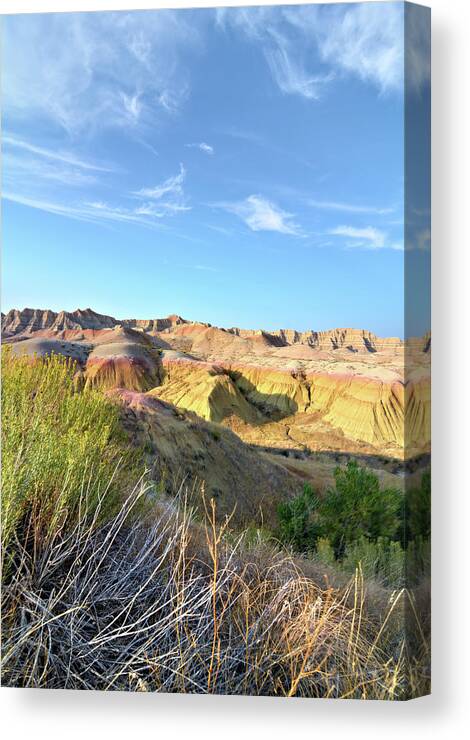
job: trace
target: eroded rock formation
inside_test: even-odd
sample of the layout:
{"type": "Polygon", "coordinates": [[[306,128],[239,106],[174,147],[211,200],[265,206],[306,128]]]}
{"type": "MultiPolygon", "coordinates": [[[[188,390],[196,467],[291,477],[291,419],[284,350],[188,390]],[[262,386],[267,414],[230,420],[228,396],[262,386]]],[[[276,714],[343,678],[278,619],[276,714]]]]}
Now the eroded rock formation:
{"type": "Polygon", "coordinates": [[[271,450],[336,451],[396,457],[428,451],[430,437],[430,397],[429,364],[430,336],[403,341],[396,338],[380,338],[368,331],[352,329],[299,332],[292,330],[264,331],[218,328],[205,323],[189,322],[177,315],[151,320],[117,319],[99,314],[89,309],[57,313],[45,310],[26,309],[10,311],[2,317],[3,340],[12,344],[16,353],[34,356],[58,352],[76,361],[87,385],[149,392],[151,397],[195,413],[199,418],[228,426],[247,442],[271,450]]]}

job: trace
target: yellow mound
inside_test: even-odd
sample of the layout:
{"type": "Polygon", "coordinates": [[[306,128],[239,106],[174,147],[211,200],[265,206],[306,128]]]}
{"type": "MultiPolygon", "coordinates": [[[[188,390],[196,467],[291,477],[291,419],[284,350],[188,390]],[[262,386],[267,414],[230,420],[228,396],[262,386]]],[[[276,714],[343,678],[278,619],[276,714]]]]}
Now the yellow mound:
{"type": "Polygon", "coordinates": [[[216,368],[199,368],[189,363],[180,363],[166,368],[166,375],[163,385],[153,389],[150,394],[158,397],[180,408],[192,411],[204,419],[217,422],[234,415],[239,417],[248,423],[256,424],[259,420],[259,416],[257,412],[247,401],[230,377],[216,368]]]}

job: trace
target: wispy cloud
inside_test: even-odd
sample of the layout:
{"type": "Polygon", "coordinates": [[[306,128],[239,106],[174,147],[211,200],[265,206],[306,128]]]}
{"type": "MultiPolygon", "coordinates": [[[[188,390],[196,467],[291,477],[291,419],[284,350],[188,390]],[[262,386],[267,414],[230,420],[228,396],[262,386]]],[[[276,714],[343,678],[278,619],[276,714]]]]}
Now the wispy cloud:
{"type": "Polygon", "coordinates": [[[340,211],[349,213],[385,215],[394,212],[394,208],[387,208],[365,205],[359,205],[347,203],[331,201],[321,201],[313,199],[308,199],[307,204],[314,208],[326,210],[340,211]]]}
{"type": "Polygon", "coordinates": [[[302,233],[300,227],[295,223],[293,214],[284,211],[272,202],[260,195],[250,195],[245,200],[236,202],[222,202],[213,204],[214,206],[222,208],[227,211],[236,215],[253,231],[272,231],[284,234],[300,236],[302,233]]]}
{"type": "Polygon", "coordinates": [[[283,94],[298,95],[311,100],[318,100],[324,86],[334,78],[334,73],[331,69],[324,72],[312,71],[309,50],[305,53],[303,38],[298,32],[293,36],[292,32],[293,26],[289,21],[282,8],[257,7],[253,8],[222,8],[217,10],[216,16],[218,25],[225,28],[230,27],[247,35],[262,51],[274,81],[283,94]]]}
{"type": "Polygon", "coordinates": [[[24,153],[18,154],[14,152],[6,151],[3,155],[3,179],[5,184],[10,187],[20,188],[26,191],[45,189],[54,184],[69,187],[90,187],[99,181],[95,173],[64,164],[59,161],[40,158],[24,153]]]}
{"type": "Polygon", "coordinates": [[[97,223],[104,222],[119,222],[132,223],[152,228],[159,226],[162,220],[191,209],[186,202],[183,185],[186,174],[185,167],[181,163],[179,173],[168,178],[160,184],[150,188],[145,188],[129,193],[114,194],[114,201],[119,199],[119,203],[110,203],[100,199],[81,199],[71,198],[67,191],[61,190],[61,196],[53,193],[48,197],[43,195],[39,196],[31,192],[10,190],[3,195],[5,199],[19,204],[65,217],[97,223]]]}
{"type": "Polygon", "coordinates": [[[79,158],[70,152],[53,150],[36,145],[7,133],[2,136],[3,145],[28,152],[46,159],[60,162],[80,169],[98,172],[113,172],[114,168],[79,158]]]}
{"type": "Polygon", "coordinates": [[[403,5],[399,3],[359,3],[348,6],[334,6],[321,8],[317,14],[312,15],[312,26],[316,35],[320,54],[323,61],[358,77],[364,81],[374,84],[383,92],[390,90],[402,89],[403,81],[404,47],[403,5]]]}
{"type": "Polygon", "coordinates": [[[197,264],[191,267],[196,270],[206,272],[210,272],[214,273],[220,271],[216,268],[211,266],[201,264],[197,264]]]}
{"type": "Polygon", "coordinates": [[[187,205],[183,184],[186,177],[186,170],[181,162],[179,173],[168,178],[161,183],[151,187],[144,187],[132,194],[143,201],[137,211],[139,214],[153,216],[157,218],[161,218],[166,215],[173,215],[179,212],[190,210],[190,206],[187,205]]]}
{"type": "Polygon", "coordinates": [[[345,237],[349,240],[344,243],[345,248],[355,248],[370,249],[374,250],[387,248],[399,251],[403,251],[403,242],[399,242],[390,240],[385,232],[376,228],[369,226],[361,228],[345,225],[334,227],[327,233],[331,235],[345,237]]]}
{"type": "Polygon", "coordinates": [[[8,120],[46,120],[49,126],[65,129],[71,136],[109,127],[150,126],[163,115],[172,114],[183,105],[188,96],[190,67],[183,63],[183,57],[198,49],[200,42],[200,29],[180,14],[169,11],[114,13],[35,14],[27,16],[10,16],[4,19],[4,54],[9,63],[5,65],[2,82],[3,108],[8,120]]]}
{"type": "Polygon", "coordinates": [[[120,94],[123,104],[125,112],[127,115],[128,119],[134,123],[138,122],[143,108],[143,104],[139,93],[131,95],[121,92],[120,94]]]}
{"type": "Polygon", "coordinates": [[[158,184],[150,188],[143,188],[133,194],[143,197],[158,200],[162,198],[165,195],[183,196],[183,188],[182,186],[186,176],[186,171],[183,164],[180,162],[180,169],[178,174],[168,178],[160,184],[158,184]]]}
{"type": "Polygon", "coordinates": [[[205,224],[207,228],[211,230],[221,234],[225,236],[233,236],[233,231],[230,229],[223,227],[219,225],[209,224],[205,224]]]}
{"type": "Polygon", "coordinates": [[[251,131],[240,129],[234,126],[232,126],[221,132],[231,137],[239,140],[244,141],[257,145],[261,146],[265,146],[266,144],[265,138],[259,134],[251,131]]]}
{"type": "Polygon", "coordinates": [[[278,37],[277,44],[274,48],[266,48],[265,55],[273,77],[279,88],[283,93],[298,95],[311,100],[317,100],[321,97],[321,93],[324,86],[333,80],[335,76],[334,72],[330,72],[326,74],[313,74],[309,73],[295,56],[289,49],[286,42],[282,37],[278,37]]]}
{"type": "Polygon", "coordinates": [[[355,3],[350,5],[310,5],[290,7],[266,7],[217,9],[217,22],[220,26],[244,33],[262,49],[274,80],[282,92],[301,96],[311,100],[318,100],[326,86],[336,78],[346,74],[352,74],[366,82],[376,85],[381,92],[401,88],[403,83],[403,8],[401,3],[355,3]]]}
{"type": "Polygon", "coordinates": [[[191,148],[196,148],[209,155],[213,155],[214,154],[214,150],[213,146],[210,145],[205,142],[201,142],[199,143],[194,143],[186,144],[186,147],[191,148]]]}
{"type": "Polygon", "coordinates": [[[385,233],[373,227],[358,228],[351,226],[338,226],[328,232],[332,235],[343,236],[358,240],[360,240],[363,244],[364,242],[371,248],[382,248],[385,243],[385,233]]]}
{"type": "Polygon", "coordinates": [[[51,193],[51,189],[60,185],[63,196],[64,188],[90,187],[98,183],[101,177],[107,176],[116,171],[114,167],[82,156],[73,152],[59,148],[54,149],[36,144],[7,132],[3,138],[3,178],[5,187],[26,195],[36,194],[40,193],[42,199],[47,199],[51,193]]]}
{"type": "Polygon", "coordinates": [[[93,202],[62,203],[51,200],[44,200],[9,192],[5,192],[2,196],[5,200],[50,213],[68,218],[95,223],[103,222],[121,222],[137,224],[151,228],[157,228],[157,222],[138,213],[138,209],[128,209],[115,207],[99,201],[93,202]]]}

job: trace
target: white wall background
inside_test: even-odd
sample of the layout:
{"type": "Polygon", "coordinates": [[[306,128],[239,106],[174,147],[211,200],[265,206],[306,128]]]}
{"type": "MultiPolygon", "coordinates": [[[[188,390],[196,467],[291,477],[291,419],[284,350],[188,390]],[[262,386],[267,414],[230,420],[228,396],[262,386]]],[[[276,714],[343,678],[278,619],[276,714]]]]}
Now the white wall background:
{"type": "MultiPolygon", "coordinates": [[[[470,540],[470,410],[469,406],[470,384],[470,237],[469,138],[470,2],[466,0],[425,0],[433,9],[433,456],[433,696],[413,702],[391,704],[226,697],[196,697],[2,689],[0,693],[0,719],[5,737],[91,740],[97,739],[198,738],[297,738],[381,738],[415,738],[462,737],[470,703],[470,621],[468,552],[470,540]]],[[[195,3],[179,0],[1,0],[1,13],[22,12],[203,6],[251,4],[236,1],[204,0],[195,3]]]]}

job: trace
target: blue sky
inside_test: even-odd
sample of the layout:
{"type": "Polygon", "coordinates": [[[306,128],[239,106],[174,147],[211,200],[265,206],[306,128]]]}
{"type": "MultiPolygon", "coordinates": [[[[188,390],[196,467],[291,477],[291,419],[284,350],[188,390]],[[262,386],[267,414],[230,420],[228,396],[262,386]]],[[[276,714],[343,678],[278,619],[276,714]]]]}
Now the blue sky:
{"type": "MultiPolygon", "coordinates": [[[[173,313],[223,326],[314,329],[350,326],[370,329],[382,335],[403,335],[404,266],[403,235],[403,7],[402,3],[347,5],[11,16],[3,19],[3,309],[27,306],[69,310],[87,306],[118,317],[155,317],[173,313]]],[[[427,249],[427,236],[416,239],[416,249],[427,249]]]]}

